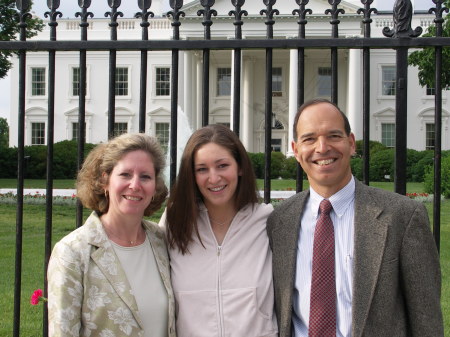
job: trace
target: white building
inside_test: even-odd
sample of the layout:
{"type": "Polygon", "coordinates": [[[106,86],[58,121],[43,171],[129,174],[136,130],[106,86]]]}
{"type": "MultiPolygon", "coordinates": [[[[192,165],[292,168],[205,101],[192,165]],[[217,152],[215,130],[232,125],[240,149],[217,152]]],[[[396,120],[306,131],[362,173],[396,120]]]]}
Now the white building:
{"type": "MultiPolygon", "coordinates": [[[[265,50],[243,50],[241,84],[241,124],[240,137],[249,152],[264,152],[265,50]]],[[[372,49],[371,54],[371,103],[370,138],[390,146],[395,144],[395,51],[388,49],[372,49]]],[[[273,149],[289,155],[293,120],[297,107],[297,50],[274,50],[273,97],[273,110],[276,120],[272,135],[273,149]]],[[[159,137],[167,145],[170,119],[170,85],[171,51],[149,51],[148,56],[148,83],[146,121],[146,132],[159,137]]],[[[57,52],[56,67],[55,142],[75,138],[78,124],[78,72],[79,52],[57,52]]],[[[25,135],[25,145],[46,144],[47,110],[48,52],[27,53],[27,69],[25,135]]],[[[107,123],[109,52],[88,51],[87,62],[86,123],[86,142],[97,143],[107,140],[107,123]]],[[[138,132],[140,57],[140,51],[119,51],[117,55],[116,131],[138,132]]],[[[408,148],[421,150],[434,148],[434,96],[430,95],[431,91],[418,85],[417,69],[410,67],[408,77],[408,148]]],[[[362,51],[358,49],[343,49],[338,51],[339,59],[339,106],[347,113],[357,140],[362,138],[362,51]]],[[[186,114],[191,128],[195,129],[201,126],[202,51],[180,51],[179,107],[186,114]]],[[[225,123],[230,124],[233,51],[211,51],[210,86],[210,123],[225,123]]],[[[316,97],[330,98],[331,80],[330,51],[307,49],[306,54],[305,100],[316,97]]],[[[306,37],[331,37],[330,16],[323,13],[331,6],[324,0],[311,0],[307,7],[312,9],[313,14],[307,16],[306,37]]],[[[278,1],[275,7],[281,14],[275,16],[274,38],[282,39],[296,38],[298,33],[297,17],[293,16],[294,2],[278,1]]],[[[345,15],[340,15],[339,34],[341,38],[363,36],[361,17],[356,11],[361,7],[360,1],[341,1],[339,8],[345,9],[345,15]]],[[[234,17],[227,16],[231,9],[230,0],[216,0],[214,7],[218,14],[213,20],[211,31],[212,39],[234,39],[234,17]]],[[[248,1],[244,7],[249,16],[243,17],[243,39],[266,38],[265,18],[261,16],[262,2],[248,1]]],[[[181,8],[186,14],[180,29],[180,39],[203,39],[202,17],[197,16],[197,11],[203,8],[197,0],[181,8]]],[[[141,35],[140,19],[119,19],[118,40],[139,40],[141,35]]],[[[79,19],[58,19],[58,40],[80,40],[79,19]]],[[[168,18],[150,19],[149,39],[172,39],[172,29],[168,18]]],[[[88,40],[109,40],[109,19],[89,19],[88,40]]],[[[18,90],[11,90],[10,145],[17,146],[18,90]]],[[[443,91],[443,130],[442,149],[450,149],[450,138],[448,134],[450,111],[450,91],[443,91]]],[[[382,27],[393,25],[392,14],[373,14],[372,37],[382,37],[382,27]]],[[[424,30],[435,18],[428,14],[415,14],[411,27],[423,26],[424,30]]],[[[18,62],[15,58],[11,78],[11,88],[18,88],[18,62]]],[[[35,39],[49,40],[48,26],[35,39]]],[[[179,128],[186,128],[185,123],[179,123],[179,128]]]]}

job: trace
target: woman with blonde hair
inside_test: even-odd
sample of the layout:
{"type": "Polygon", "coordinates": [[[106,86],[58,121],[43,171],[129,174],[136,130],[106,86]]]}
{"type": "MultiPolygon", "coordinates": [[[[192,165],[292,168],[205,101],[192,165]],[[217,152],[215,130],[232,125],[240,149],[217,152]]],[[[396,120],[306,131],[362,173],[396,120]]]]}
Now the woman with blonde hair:
{"type": "Polygon", "coordinates": [[[164,234],[156,224],[143,219],[159,209],[167,196],[167,189],[161,176],[165,163],[164,155],[157,140],[144,134],[124,134],[94,148],[87,157],[77,177],[77,195],[85,207],[94,210],[84,224],[57,243],[52,252],[48,270],[49,336],[89,336],[110,337],[114,336],[159,337],[175,337],[174,300],[170,280],[170,270],[164,234]]]}
{"type": "Polygon", "coordinates": [[[181,160],[179,174],[170,194],[166,211],[159,224],[167,227],[172,281],[177,305],[176,322],[178,336],[213,337],[254,337],[258,336],[273,337],[277,335],[277,325],[274,313],[274,297],[272,279],[272,257],[266,232],[266,220],[274,208],[270,205],[259,203],[255,175],[248,155],[238,137],[228,127],[221,125],[209,125],[194,132],[188,141],[181,160]]]}

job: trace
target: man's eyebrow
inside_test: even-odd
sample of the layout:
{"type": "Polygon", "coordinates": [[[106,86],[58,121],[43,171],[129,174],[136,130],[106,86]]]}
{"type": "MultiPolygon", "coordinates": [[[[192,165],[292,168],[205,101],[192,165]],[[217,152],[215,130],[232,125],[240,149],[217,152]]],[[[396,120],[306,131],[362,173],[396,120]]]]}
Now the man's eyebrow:
{"type": "MultiPolygon", "coordinates": [[[[343,131],[339,129],[334,129],[336,130],[331,130],[326,134],[331,135],[336,134],[340,135],[344,135],[344,133],[343,131]]],[[[311,133],[306,133],[302,135],[300,135],[300,139],[308,138],[317,134],[313,132],[309,132],[311,133]]]]}
{"type": "Polygon", "coordinates": [[[338,134],[343,135],[344,133],[342,130],[338,129],[334,130],[329,131],[328,135],[329,134],[338,134]]]}
{"type": "Polygon", "coordinates": [[[307,133],[300,136],[301,139],[310,137],[316,134],[312,132],[311,133],[307,133]]]}

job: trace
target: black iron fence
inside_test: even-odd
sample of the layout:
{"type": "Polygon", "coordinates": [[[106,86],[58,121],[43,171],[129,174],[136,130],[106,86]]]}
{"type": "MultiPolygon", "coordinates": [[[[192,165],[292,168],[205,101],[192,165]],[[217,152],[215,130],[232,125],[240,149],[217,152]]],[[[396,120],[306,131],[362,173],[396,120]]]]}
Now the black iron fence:
{"type": "MultiPolygon", "coordinates": [[[[442,90],[441,73],[450,69],[442,69],[442,48],[450,45],[450,37],[442,37],[443,16],[446,11],[441,0],[433,0],[435,7],[430,9],[430,14],[435,13],[436,37],[419,37],[423,28],[411,29],[412,8],[410,1],[396,0],[393,10],[394,29],[383,28],[384,38],[371,38],[372,15],[378,11],[370,6],[374,0],[361,0],[361,7],[357,12],[361,17],[363,37],[339,38],[340,18],[345,14],[338,0],[327,0],[331,7],[321,14],[330,17],[331,34],[329,38],[305,38],[308,19],[313,13],[308,7],[309,0],[292,0],[292,16],[297,18],[298,36],[290,39],[274,39],[274,29],[279,11],[275,8],[276,0],[262,0],[260,14],[265,23],[266,35],[265,39],[242,39],[242,31],[247,13],[243,8],[246,0],[231,0],[229,16],[234,17],[235,39],[211,39],[211,32],[216,12],[213,8],[215,0],[198,0],[202,8],[197,14],[201,19],[205,38],[193,40],[179,40],[184,16],[182,0],[169,0],[171,10],[166,14],[171,23],[173,37],[169,40],[149,40],[148,30],[152,21],[151,0],[138,0],[136,18],[141,18],[142,36],[140,40],[117,40],[117,30],[121,19],[120,0],[108,0],[109,10],[105,16],[109,17],[110,39],[101,41],[89,41],[88,36],[89,19],[94,15],[88,11],[92,0],[77,0],[81,11],[77,12],[81,36],[78,41],[57,41],[58,19],[63,15],[58,11],[60,0],[47,0],[49,11],[45,13],[50,29],[50,41],[26,41],[27,21],[29,15],[30,0],[17,0],[16,5],[20,13],[20,38],[16,41],[0,41],[0,50],[18,50],[19,65],[18,132],[18,151],[15,284],[14,321],[13,336],[19,336],[22,259],[22,239],[24,180],[24,158],[26,67],[27,53],[34,51],[48,51],[48,102],[47,143],[48,147],[47,166],[45,249],[45,270],[51,253],[53,180],[52,167],[53,159],[55,100],[55,60],[57,51],[79,51],[79,93],[86,93],[87,51],[109,51],[108,136],[113,136],[115,117],[115,79],[117,51],[132,50],[141,52],[139,122],[139,131],[145,132],[147,100],[147,59],[149,51],[165,50],[171,52],[171,61],[170,182],[174,181],[176,171],[178,104],[179,52],[183,50],[197,50],[203,52],[202,91],[202,125],[208,125],[210,96],[210,51],[215,50],[234,50],[233,73],[235,79],[232,90],[232,128],[239,136],[241,108],[241,84],[239,78],[242,70],[241,53],[244,49],[264,49],[266,54],[265,113],[265,158],[264,201],[270,202],[270,168],[272,128],[272,80],[274,49],[293,49],[298,51],[298,80],[297,101],[299,105],[305,100],[305,51],[312,48],[331,50],[331,101],[338,103],[338,50],[343,49],[363,49],[363,86],[362,90],[363,106],[363,182],[369,183],[370,96],[370,54],[372,49],[394,49],[396,53],[396,82],[395,129],[396,135],[395,158],[395,192],[406,194],[407,84],[408,71],[407,66],[408,48],[434,47],[435,51],[435,129],[434,170],[435,184],[433,218],[435,239],[438,247],[440,243],[440,221],[442,113],[442,90]]],[[[78,167],[82,165],[85,139],[86,96],[79,94],[78,135],[78,167]]],[[[302,171],[298,167],[297,192],[302,189],[302,171]]],[[[78,204],[77,225],[82,224],[82,206],[78,204]]],[[[48,335],[46,307],[44,313],[44,336],[48,335]]]]}

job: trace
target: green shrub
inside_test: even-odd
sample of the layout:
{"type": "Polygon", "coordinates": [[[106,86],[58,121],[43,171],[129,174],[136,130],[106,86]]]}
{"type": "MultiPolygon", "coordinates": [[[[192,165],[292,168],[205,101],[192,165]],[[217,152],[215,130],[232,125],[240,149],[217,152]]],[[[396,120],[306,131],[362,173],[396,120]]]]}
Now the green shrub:
{"type": "MultiPolygon", "coordinates": [[[[408,168],[407,173],[408,177],[408,181],[415,182],[423,182],[424,180],[425,171],[428,166],[433,165],[434,157],[434,151],[428,150],[420,151],[418,156],[412,161],[408,156],[408,168]]],[[[409,157],[409,152],[408,155],[409,157]]]]}
{"type": "Polygon", "coordinates": [[[263,179],[264,175],[264,153],[248,153],[249,156],[254,170],[255,175],[257,179],[263,179]]]}
{"type": "Polygon", "coordinates": [[[286,158],[284,154],[280,152],[272,152],[271,155],[271,179],[275,179],[281,177],[282,173],[283,170],[285,165],[284,164],[286,158]]]}
{"type": "MultiPolygon", "coordinates": [[[[75,179],[77,172],[77,152],[78,154],[77,142],[72,140],[68,140],[60,142],[54,144],[54,154],[53,175],[55,179],[75,179]]],[[[84,149],[84,159],[87,155],[96,145],[93,144],[85,144],[84,149]]]]}
{"type": "Polygon", "coordinates": [[[17,148],[10,148],[6,146],[7,147],[0,147],[0,178],[15,178],[17,175],[17,148]]]}
{"type": "Polygon", "coordinates": [[[394,177],[394,148],[390,148],[372,153],[369,162],[370,162],[369,173],[371,181],[384,181],[387,179],[386,176],[390,177],[389,181],[393,181],[394,177]]]}
{"type": "Polygon", "coordinates": [[[297,162],[296,158],[292,156],[293,157],[286,157],[284,161],[284,165],[281,172],[281,177],[284,179],[296,179],[298,162],[297,162]]]}
{"type": "MultiPolygon", "coordinates": [[[[63,141],[54,144],[53,159],[53,179],[75,179],[77,171],[77,145],[76,141],[63,141]]],[[[46,179],[47,169],[47,145],[33,145],[24,147],[24,177],[27,179],[46,179]]],[[[0,148],[0,178],[17,178],[17,148],[0,148]]],[[[85,144],[84,157],[96,146],[93,144],[85,144]]]]}
{"type": "MultiPolygon", "coordinates": [[[[448,155],[442,158],[441,163],[441,193],[446,199],[450,198],[450,156],[448,155]]],[[[426,170],[424,180],[424,186],[425,192],[430,194],[434,193],[434,165],[429,165],[426,170]]]]}
{"type": "Polygon", "coordinates": [[[362,181],[363,177],[363,159],[359,157],[355,157],[350,160],[351,169],[353,174],[358,180],[362,181]]]}
{"type": "MultiPolygon", "coordinates": [[[[369,155],[387,149],[387,147],[381,143],[376,141],[369,141],[369,155]]],[[[363,155],[363,140],[357,140],[356,143],[356,155],[360,157],[364,156],[363,155]]]]}
{"type": "Polygon", "coordinates": [[[46,176],[47,146],[43,145],[33,145],[31,146],[25,146],[24,151],[24,177],[28,179],[45,179],[46,176]]]}

